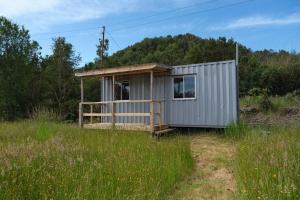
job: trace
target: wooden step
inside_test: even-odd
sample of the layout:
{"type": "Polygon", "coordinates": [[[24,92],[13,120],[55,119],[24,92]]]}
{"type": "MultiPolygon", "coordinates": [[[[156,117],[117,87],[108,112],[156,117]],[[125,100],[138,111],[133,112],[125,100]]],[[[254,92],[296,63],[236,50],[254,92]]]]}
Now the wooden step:
{"type": "Polygon", "coordinates": [[[168,128],[166,129],[165,129],[157,131],[154,132],[154,135],[158,137],[166,134],[171,132],[175,130],[176,129],[168,128]]]}
{"type": "Polygon", "coordinates": [[[163,130],[169,128],[168,125],[164,125],[158,126],[160,125],[155,125],[154,130],[157,131],[163,130]]]}

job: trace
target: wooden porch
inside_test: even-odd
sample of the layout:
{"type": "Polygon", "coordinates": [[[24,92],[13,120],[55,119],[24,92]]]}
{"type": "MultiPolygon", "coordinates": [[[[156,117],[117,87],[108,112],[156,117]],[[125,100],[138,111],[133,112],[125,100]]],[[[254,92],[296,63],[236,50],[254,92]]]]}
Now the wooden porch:
{"type": "Polygon", "coordinates": [[[156,100],[132,100],[122,101],[114,100],[116,101],[96,102],[80,102],[79,107],[79,125],[84,128],[103,129],[112,128],[128,130],[136,130],[149,131],[153,132],[162,130],[167,128],[166,124],[164,123],[163,118],[162,101],[156,100]],[[116,109],[118,104],[143,104],[144,107],[150,107],[149,112],[121,112],[116,109]],[[141,123],[127,122],[120,123],[116,122],[116,117],[130,117],[147,118],[150,120],[139,120],[144,122],[149,121],[149,124],[145,123],[141,123]],[[150,106],[145,106],[148,104],[150,106]]]}
{"type": "Polygon", "coordinates": [[[154,93],[153,80],[154,76],[167,74],[169,67],[158,64],[143,64],[145,65],[129,66],[110,68],[105,68],[89,71],[76,73],[75,76],[80,77],[81,81],[81,100],[79,104],[79,127],[101,129],[113,128],[127,130],[140,130],[154,132],[165,130],[168,128],[164,120],[164,100],[162,99],[158,100],[154,98],[154,93]],[[140,99],[116,100],[115,87],[116,79],[129,76],[132,77],[148,74],[150,79],[149,88],[149,99],[140,99]],[[98,77],[104,79],[104,77],[108,77],[111,83],[109,91],[104,91],[104,95],[111,92],[111,97],[109,101],[89,102],[84,101],[83,80],[88,77],[98,77]],[[131,105],[131,107],[143,107],[144,109],[140,110],[130,109],[130,111],[120,109],[120,106],[125,106],[127,105],[131,105]]]}

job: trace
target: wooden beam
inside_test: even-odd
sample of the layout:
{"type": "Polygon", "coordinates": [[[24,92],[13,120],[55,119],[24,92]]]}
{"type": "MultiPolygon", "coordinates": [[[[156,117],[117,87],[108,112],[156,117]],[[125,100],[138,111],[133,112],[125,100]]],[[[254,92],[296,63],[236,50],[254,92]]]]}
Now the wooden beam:
{"type": "MultiPolygon", "coordinates": [[[[102,77],[102,84],[101,82],[102,89],[100,99],[100,101],[104,101],[104,98],[108,98],[106,97],[105,96],[105,89],[104,82],[105,84],[105,79],[106,78],[102,77]]],[[[104,109],[103,106],[104,108],[104,106],[100,104],[100,113],[103,113],[104,109]]],[[[100,116],[100,122],[102,123],[104,120],[103,116],[100,116]]]]}
{"type": "Polygon", "coordinates": [[[169,67],[165,65],[159,64],[154,64],[147,64],[137,65],[127,66],[108,68],[104,68],[96,70],[92,70],[83,72],[79,72],[75,73],[75,76],[79,77],[96,76],[108,76],[124,74],[125,74],[146,73],[151,71],[155,71],[160,72],[168,71],[169,67]]]}
{"type": "Polygon", "coordinates": [[[144,116],[146,117],[151,115],[149,114],[151,113],[114,113],[116,117],[117,116],[142,116],[140,117],[144,116]]]}
{"type": "Polygon", "coordinates": [[[111,115],[111,113],[83,113],[83,116],[88,117],[92,117],[90,116],[97,117],[110,117],[111,115]]]}
{"type": "MultiPolygon", "coordinates": [[[[90,107],[90,113],[92,114],[93,112],[93,104],[91,104],[90,107]]],[[[92,125],[93,121],[93,117],[91,114],[90,118],[90,122],[92,125]]]]}
{"type": "Polygon", "coordinates": [[[83,82],[83,78],[81,78],[80,80],[81,84],[80,82],[81,94],[81,102],[84,102],[84,93],[83,82]]]}
{"type": "Polygon", "coordinates": [[[112,98],[111,107],[112,111],[111,113],[112,117],[111,121],[112,119],[112,126],[114,129],[115,125],[115,102],[114,104],[115,96],[115,92],[114,88],[115,84],[115,75],[113,75],[112,78],[112,98]]]}
{"type": "Polygon", "coordinates": [[[83,119],[82,121],[83,117],[82,112],[82,104],[80,101],[79,106],[79,127],[82,127],[83,124],[82,123],[83,119]]]}
{"type": "Polygon", "coordinates": [[[83,123],[82,108],[83,104],[82,106],[82,102],[84,101],[84,95],[83,82],[83,78],[81,78],[80,81],[81,99],[80,98],[79,109],[79,114],[78,112],[79,116],[79,126],[82,127],[83,123]]]}
{"type": "Polygon", "coordinates": [[[159,126],[161,129],[162,125],[162,111],[161,102],[158,102],[158,108],[159,116],[158,114],[159,118],[159,126]]]}
{"type": "Polygon", "coordinates": [[[153,71],[151,71],[150,74],[150,102],[151,100],[150,105],[150,129],[153,134],[154,132],[154,108],[153,93],[153,71]]]}
{"type": "MultiPolygon", "coordinates": [[[[115,104],[122,103],[148,103],[152,101],[150,100],[115,100],[114,102],[115,104]]],[[[112,101],[105,101],[101,102],[82,102],[83,105],[97,104],[101,104],[103,105],[112,103],[112,101]]],[[[151,100],[154,102],[161,102],[161,100],[151,100]]]]}

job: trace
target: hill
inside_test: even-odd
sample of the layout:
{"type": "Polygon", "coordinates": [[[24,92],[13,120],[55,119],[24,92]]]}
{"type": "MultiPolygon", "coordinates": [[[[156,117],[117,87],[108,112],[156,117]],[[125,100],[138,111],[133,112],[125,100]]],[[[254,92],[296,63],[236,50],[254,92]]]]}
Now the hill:
{"type": "MultiPolygon", "coordinates": [[[[178,65],[196,63],[209,62],[235,59],[235,46],[237,42],[233,38],[228,39],[224,37],[206,39],[189,33],[182,35],[147,38],[115,53],[107,58],[104,63],[106,67],[111,67],[144,63],[150,63],[155,62],[170,65],[178,65]]],[[[289,52],[282,50],[279,51],[269,50],[254,51],[239,43],[240,61],[239,69],[240,83],[240,91],[241,95],[246,95],[252,88],[267,89],[271,95],[283,95],[300,89],[300,54],[295,52],[289,52]]],[[[84,67],[85,70],[100,67],[94,63],[90,63],[84,67]]]]}

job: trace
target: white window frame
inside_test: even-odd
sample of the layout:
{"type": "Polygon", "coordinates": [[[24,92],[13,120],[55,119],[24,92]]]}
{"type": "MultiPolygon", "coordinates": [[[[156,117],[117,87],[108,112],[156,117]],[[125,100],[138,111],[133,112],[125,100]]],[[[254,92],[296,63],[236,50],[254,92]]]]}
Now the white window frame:
{"type": "Polygon", "coordinates": [[[131,91],[130,86],[131,85],[129,80],[124,80],[120,81],[116,81],[115,85],[116,83],[120,83],[121,85],[121,87],[120,94],[121,92],[120,97],[122,99],[118,100],[115,101],[130,101],[130,95],[131,91]],[[123,94],[122,89],[122,84],[124,83],[128,83],[129,85],[129,99],[123,100],[123,97],[122,92],[123,94]]]}
{"type": "Polygon", "coordinates": [[[179,100],[196,100],[196,98],[197,92],[196,94],[197,89],[197,85],[196,82],[197,84],[196,78],[197,78],[195,74],[184,74],[182,75],[177,75],[173,76],[172,81],[172,90],[173,100],[177,101],[177,100],[181,101],[179,100]],[[190,76],[194,77],[195,91],[194,90],[195,95],[194,97],[186,98],[185,97],[181,98],[175,98],[174,95],[174,79],[180,77],[184,78],[183,79],[183,96],[185,96],[185,88],[184,77],[188,77],[186,76],[190,76]]]}

